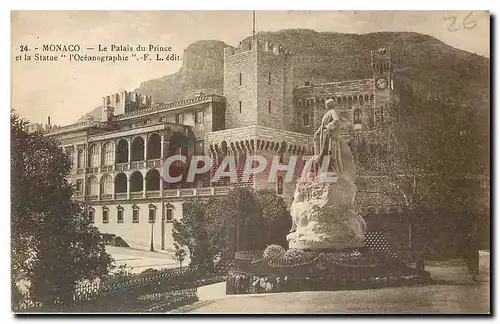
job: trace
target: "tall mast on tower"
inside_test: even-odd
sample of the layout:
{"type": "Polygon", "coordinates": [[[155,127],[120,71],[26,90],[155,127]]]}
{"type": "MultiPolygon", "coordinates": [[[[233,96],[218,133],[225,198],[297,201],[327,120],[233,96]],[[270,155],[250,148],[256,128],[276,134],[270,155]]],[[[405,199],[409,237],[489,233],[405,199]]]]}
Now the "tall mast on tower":
{"type": "Polygon", "coordinates": [[[254,41],[255,39],[255,11],[253,11],[253,28],[252,35],[254,41]]]}

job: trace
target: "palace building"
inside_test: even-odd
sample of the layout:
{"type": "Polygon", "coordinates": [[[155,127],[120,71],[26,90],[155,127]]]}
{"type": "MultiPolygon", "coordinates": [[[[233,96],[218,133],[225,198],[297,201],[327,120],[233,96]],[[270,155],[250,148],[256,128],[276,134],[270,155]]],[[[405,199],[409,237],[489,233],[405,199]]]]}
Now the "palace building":
{"type": "MultiPolygon", "coordinates": [[[[342,135],[368,134],[388,121],[387,108],[394,97],[390,50],[380,49],[371,53],[372,78],[317,84],[305,83],[299,86],[293,84],[292,53],[276,44],[254,40],[245,46],[226,48],[224,54],[224,74],[223,95],[201,94],[184,100],[168,103],[153,102],[153,98],[133,92],[120,92],[103,97],[101,120],[90,119],[62,127],[30,125],[30,131],[39,130],[58,139],[73,163],[70,179],[76,189],[76,197],[89,203],[89,216],[101,232],[119,236],[131,247],[145,249],[173,249],[172,220],[182,217],[182,202],[191,197],[205,198],[225,195],[232,186],[242,185],[255,189],[272,189],[291,203],[295,186],[293,182],[284,182],[282,176],[278,176],[275,182],[269,182],[264,176],[256,175],[244,182],[233,183],[226,178],[212,184],[209,174],[196,175],[194,182],[166,183],[161,176],[164,158],[174,155],[210,155],[216,168],[226,155],[234,155],[240,171],[242,162],[249,155],[257,154],[272,158],[279,155],[280,163],[286,164],[289,157],[312,154],[312,137],[326,111],[324,101],[332,97],[336,102],[342,119],[342,135]]],[[[186,165],[176,162],[172,167],[172,172],[185,173],[186,165]]],[[[368,197],[373,201],[380,198],[368,197]]]]}

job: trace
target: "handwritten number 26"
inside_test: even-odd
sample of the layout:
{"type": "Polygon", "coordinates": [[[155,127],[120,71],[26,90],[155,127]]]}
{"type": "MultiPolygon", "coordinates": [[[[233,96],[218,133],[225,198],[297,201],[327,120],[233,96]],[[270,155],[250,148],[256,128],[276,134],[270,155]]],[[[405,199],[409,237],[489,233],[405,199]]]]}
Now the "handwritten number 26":
{"type": "MultiPolygon", "coordinates": [[[[475,20],[471,20],[472,12],[470,12],[462,21],[462,26],[466,29],[472,29],[477,26],[477,21],[475,20]]],[[[457,17],[453,16],[449,17],[446,17],[445,20],[450,20],[452,21],[450,26],[448,27],[448,31],[452,32],[460,30],[460,25],[456,24],[457,20],[457,17]]]]}

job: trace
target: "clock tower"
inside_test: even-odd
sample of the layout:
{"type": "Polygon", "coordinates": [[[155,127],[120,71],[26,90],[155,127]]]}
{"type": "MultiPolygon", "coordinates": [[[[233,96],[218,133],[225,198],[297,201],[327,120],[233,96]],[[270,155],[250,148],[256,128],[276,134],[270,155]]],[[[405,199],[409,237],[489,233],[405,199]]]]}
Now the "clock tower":
{"type": "Polygon", "coordinates": [[[391,91],[393,90],[392,65],[390,51],[388,48],[382,48],[371,52],[371,62],[373,74],[375,91],[373,113],[374,123],[375,127],[383,127],[388,123],[390,118],[389,111],[391,99],[391,91]]]}

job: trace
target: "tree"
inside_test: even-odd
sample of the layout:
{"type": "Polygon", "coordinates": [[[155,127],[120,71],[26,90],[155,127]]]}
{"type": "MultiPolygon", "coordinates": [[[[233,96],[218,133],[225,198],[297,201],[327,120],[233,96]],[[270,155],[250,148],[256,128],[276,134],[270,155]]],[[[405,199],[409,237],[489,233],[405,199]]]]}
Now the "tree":
{"type": "Polygon", "coordinates": [[[204,205],[202,201],[198,199],[189,199],[183,203],[183,217],[179,220],[174,220],[173,225],[173,238],[176,243],[182,246],[186,246],[188,248],[190,255],[191,265],[203,267],[207,271],[213,270],[213,257],[209,245],[206,231],[204,225],[204,214],[203,209],[204,205]]]}
{"type": "Polygon", "coordinates": [[[174,243],[175,252],[173,258],[175,260],[179,262],[179,268],[182,268],[182,263],[185,259],[186,254],[187,254],[185,250],[182,248],[176,243],[174,243]]]}
{"type": "Polygon", "coordinates": [[[478,157],[484,157],[485,153],[483,145],[484,136],[477,132],[478,124],[470,118],[475,114],[470,107],[463,107],[435,97],[423,98],[413,94],[411,88],[400,91],[399,101],[392,104],[389,108],[391,123],[376,131],[377,136],[370,132],[370,139],[364,138],[354,140],[353,151],[358,153],[358,168],[364,177],[376,185],[376,190],[400,207],[408,217],[408,251],[411,252],[413,240],[412,233],[416,222],[425,218],[435,224],[435,220],[424,216],[429,214],[429,210],[447,210],[458,214],[463,213],[463,201],[475,193],[468,179],[474,179],[486,169],[483,162],[479,163],[478,157]]]}
{"type": "Polygon", "coordinates": [[[85,206],[79,202],[72,199],[74,188],[67,180],[71,165],[69,160],[54,139],[46,137],[39,133],[28,134],[24,129],[27,122],[21,119],[13,112],[11,116],[11,189],[11,210],[12,242],[11,247],[13,280],[16,282],[24,280],[29,282],[29,291],[31,299],[43,302],[46,307],[60,302],[66,307],[71,307],[74,288],[78,281],[86,279],[91,280],[109,273],[112,258],[106,253],[98,229],[89,222],[85,206]]]}
{"type": "Polygon", "coordinates": [[[237,251],[253,249],[259,249],[264,247],[265,243],[262,239],[262,228],[263,220],[260,205],[253,190],[246,188],[234,188],[227,194],[225,207],[221,214],[225,222],[225,228],[231,256],[237,251]]]}
{"type": "Polygon", "coordinates": [[[284,246],[286,245],[286,237],[291,227],[291,218],[290,213],[283,198],[277,195],[275,191],[271,190],[258,190],[256,193],[257,199],[259,203],[262,214],[263,222],[260,229],[264,237],[263,238],[265,245],[274,244],[280,244],[284,246]]]}

